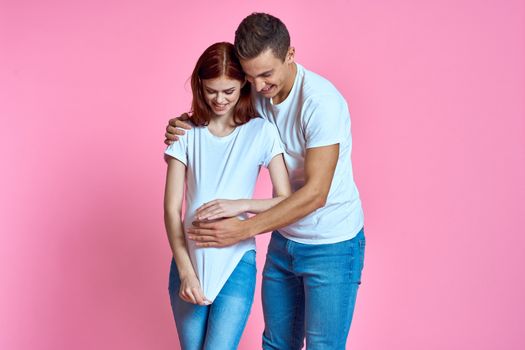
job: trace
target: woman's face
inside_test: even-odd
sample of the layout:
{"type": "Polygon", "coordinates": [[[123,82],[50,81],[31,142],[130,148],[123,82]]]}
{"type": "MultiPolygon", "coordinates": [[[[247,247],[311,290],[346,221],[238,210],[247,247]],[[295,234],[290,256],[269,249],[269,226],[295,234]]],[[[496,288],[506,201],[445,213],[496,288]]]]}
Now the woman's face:
{"type": "Polygon", "coordinates": [[[240,81],[224,76],[219,77],[219,78],[203,80],[202,82],[205,101],[212,111],[217,116],[221,116],[233,114],[233,110],[240,97],[240,93],[242,85],[240,81]]]}

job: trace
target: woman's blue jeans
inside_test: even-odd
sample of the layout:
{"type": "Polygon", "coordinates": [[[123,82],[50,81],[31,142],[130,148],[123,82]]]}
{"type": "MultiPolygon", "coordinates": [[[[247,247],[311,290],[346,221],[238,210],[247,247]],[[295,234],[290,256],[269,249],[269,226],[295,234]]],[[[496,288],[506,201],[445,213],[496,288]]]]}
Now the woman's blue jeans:
{"type": "Polygon", "coordinates": [[[180,280],[175,262],[172,258],[169,281],[169,291],[172,309],[182,350],[229,350],[236,349],[247,321],[253,301],[256,277],[256,269],[255,250],[246,252],[212,304],[207,306],[196,305],[183,301],[179,296],[180,280]]]}
{"type": "Polygon", "coordinates": [[[333,244],[309,245],[288,240],[276,231],[272,233],[263,273],[262,292],[262,299],[265,322],[265,328],[263,336],[263,349],[290,350],[302,349],[305,336],[308,350],[344,350],[353,314],[358,288],[361,282],[361,273],[363,266],[365,247],[364,231],[362,229],[353,239],[333,244]]]}

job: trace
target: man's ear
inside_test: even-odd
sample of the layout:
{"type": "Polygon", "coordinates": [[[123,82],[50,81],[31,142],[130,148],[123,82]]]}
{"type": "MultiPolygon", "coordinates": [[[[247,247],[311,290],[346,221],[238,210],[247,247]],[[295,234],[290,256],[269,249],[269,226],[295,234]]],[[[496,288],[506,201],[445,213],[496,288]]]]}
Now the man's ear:
{"type": "Polygon", "coordinates": [[[292,63],[294,63],[295,57],[295,48],[293,47],[289,47],[288,52],[287,51],[285,62],[289,64],[292,63]]]}

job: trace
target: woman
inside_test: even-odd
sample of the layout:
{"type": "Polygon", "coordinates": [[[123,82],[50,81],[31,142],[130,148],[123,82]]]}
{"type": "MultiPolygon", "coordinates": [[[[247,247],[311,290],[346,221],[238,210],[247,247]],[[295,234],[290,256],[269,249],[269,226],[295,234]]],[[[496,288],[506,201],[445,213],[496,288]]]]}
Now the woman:
{"type": "Polygon", "coordinates": [[[194,127],[165,151],[168,161],[165,197],[165,222],[173,257],[170,273],[169,289],[172,307],[182,349],[237,349],[253,300],[256,273],[255,262],[255,239],[250,239],[225,248],[200,248],[185,238],[185,231],[194,221],[211,220],[235,216],[246,217],[247,213],[257,213],[267,210],[287,197],[291,192],[279,137],[276,128],[268,122],[256,117],[251,101],[250,86],[246,80],[231,43],[216,43],[205,50],[197,62],[191,80],[193,97],[191,121],[194,127]],[[260,166],[268,167],[274,189],[274,199],[251,200],[260,166]],[[185,186],[185,215],[182,221],[182,205],[185,186]]]}

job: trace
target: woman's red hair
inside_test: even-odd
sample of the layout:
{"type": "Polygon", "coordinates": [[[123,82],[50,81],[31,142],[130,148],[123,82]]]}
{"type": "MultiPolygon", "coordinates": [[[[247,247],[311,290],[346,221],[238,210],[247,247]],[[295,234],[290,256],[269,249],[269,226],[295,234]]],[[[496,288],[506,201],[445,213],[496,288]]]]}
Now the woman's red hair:
{"type": "Polygon", "coordinates": [[[231,79],[237,80],[244,84],[241,89],[239,100],[234,108],[233,119],[236,125],[240,125],[245,123],[256,116],[251,97],[251,86],[245,79],[245,75],[235,52],[233,44],[225,42],[220,42],[212,45],[205,50],[198,60],[191,77],[191,85],[193,97],[190,120],[197,126],[208,125],[213,113],[209,106],[205,103],[202,80],[213,79],[225,76],[231,79]]]}

